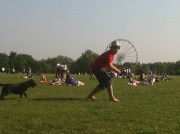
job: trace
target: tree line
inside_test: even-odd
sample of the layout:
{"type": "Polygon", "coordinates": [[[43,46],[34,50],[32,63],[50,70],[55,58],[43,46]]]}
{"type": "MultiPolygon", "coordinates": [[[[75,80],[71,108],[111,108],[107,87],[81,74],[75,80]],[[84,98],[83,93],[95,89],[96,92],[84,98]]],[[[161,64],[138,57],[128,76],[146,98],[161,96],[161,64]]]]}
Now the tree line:
{"type": "MultiPolygon", "coordinates": [[[[5,68],[5,72],[10,73],[13,68],[14,68],[17,73],[20,72],[30,67],[32,69],[33,73],[55,73],[56,69],[56,64],[58,63],[67,65],[70,72],[71,73],[79,73],[83,74],[85,73],[89,73],[90,66],[94,59],[98,57],[98,54],[91,51],[91,50],[87,50],[76,60],[74,60],[68,57],[60,55],[56,57],[38,60],[34,59],[31,55],[23,54],[19,54],[15,52],[11,51],[9,55],[8,55],[4,53],[0,53],[0,68],[5,68]]],[[[166,73],[170,75],[180,75],[180,61],[176,61],[178,62],[165,62],[145,63],[140,63],[140,62],[135,64],[129,63],[125,63],[122,65],[117,65],[117,67],[122,68],[131,68],[136,74],[140,74],[142,72],[147,73],[151,71],[157,74],[161,74],[166,73]]]]}

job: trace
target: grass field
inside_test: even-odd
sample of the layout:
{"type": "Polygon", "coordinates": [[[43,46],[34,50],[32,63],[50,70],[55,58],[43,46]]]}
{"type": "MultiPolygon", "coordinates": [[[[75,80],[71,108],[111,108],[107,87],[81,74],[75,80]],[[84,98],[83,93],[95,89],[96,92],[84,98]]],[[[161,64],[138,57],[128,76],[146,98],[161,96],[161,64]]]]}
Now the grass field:
{"type": "MultiPolygon", "coordinates": [[[[172,77],[173,80],[165,82],[164,81],[156,83],[152,86],[139,86],[135,87],[127,85],[127,79],[113,79],[114,93],[115,97],[121,100],[121,102],[114,103],[108,101],[107,90],[101,92],[95,96],[99,99],[95,101],[87,101],[85,98],[96,85],[98,81],[89,80],[89,76],[85,75],[78,76],[74,74],[74,78],[84,81],[86,85],[81,87],[65,86],[54,86],[47,83],[39,83],[39,76],[34,78],[38,85],[34,88],[30,88],[28,91],[28,98],[22,98],[20,99],[18,95],[9,95],[5,97],[5,100],[0,100],[0,134],[179,134],[180,132],[180,77],[176,76],[172,77]]],[[[18,83],[27,80],[14,75],[0,74],[0,83],[18,83]]],[[[50,80],[55,76],[48,73],[47,78],[50,80]]]]}

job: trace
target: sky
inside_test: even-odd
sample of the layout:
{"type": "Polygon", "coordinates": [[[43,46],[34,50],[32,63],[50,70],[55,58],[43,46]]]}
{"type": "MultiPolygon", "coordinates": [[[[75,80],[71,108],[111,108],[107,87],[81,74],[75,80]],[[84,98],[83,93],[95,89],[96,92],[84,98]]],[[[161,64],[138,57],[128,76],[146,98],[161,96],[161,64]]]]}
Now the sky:
{"type": "Polygon", "coordinates": [[[125,39],[130,41],[136,48],[139,62],[143,63],[166,62],[175,62],[180,60],[180,0],[0,0],[0,53],[5,53],[9,55],[11,51],[21,54],[27,54],[38,60],[56,57],[59,55],[66,56],[76,61],[87,49],[99,54],[103,53],[110,42],[116,39],[125,39]]]}

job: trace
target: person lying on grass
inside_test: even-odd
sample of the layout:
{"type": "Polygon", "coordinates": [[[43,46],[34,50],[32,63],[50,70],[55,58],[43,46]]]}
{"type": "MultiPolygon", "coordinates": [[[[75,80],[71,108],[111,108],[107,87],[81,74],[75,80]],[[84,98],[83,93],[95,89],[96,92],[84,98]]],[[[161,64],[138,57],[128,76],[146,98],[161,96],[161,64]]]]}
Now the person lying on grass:
{"type": "Polygon", "coordinates": [[[66,85],[76,86],[80,86],[85,85],[84,82],[82,82],[78,80],[76,80],[68,74],[67,75],[65,81],[66,85]]]}

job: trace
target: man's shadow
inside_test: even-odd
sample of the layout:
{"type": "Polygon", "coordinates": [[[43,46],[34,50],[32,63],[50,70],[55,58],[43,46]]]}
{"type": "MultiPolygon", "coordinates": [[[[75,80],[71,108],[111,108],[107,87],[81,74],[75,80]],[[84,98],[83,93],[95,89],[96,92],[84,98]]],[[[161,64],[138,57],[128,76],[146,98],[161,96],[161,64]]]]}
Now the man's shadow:
{"type": "Polygon", "coordinates": [[[39,101],[84,101],[84,99],[82,98],[36,98],[32,100],[39,101]]]}

